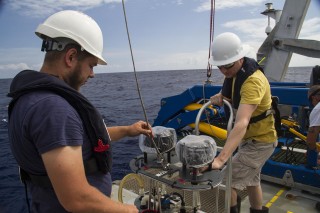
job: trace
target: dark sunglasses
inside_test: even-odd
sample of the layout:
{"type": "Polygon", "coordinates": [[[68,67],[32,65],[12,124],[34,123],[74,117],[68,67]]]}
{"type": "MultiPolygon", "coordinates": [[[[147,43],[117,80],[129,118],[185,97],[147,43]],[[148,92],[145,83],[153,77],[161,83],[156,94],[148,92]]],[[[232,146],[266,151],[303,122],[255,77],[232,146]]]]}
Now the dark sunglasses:
{"type": "Polygon", "coordinates": [[[235,62],[227,64],[226,65],[218,66],[219,69],[223,68],[228,69],[232,68],[235,64],[235,62]]]}

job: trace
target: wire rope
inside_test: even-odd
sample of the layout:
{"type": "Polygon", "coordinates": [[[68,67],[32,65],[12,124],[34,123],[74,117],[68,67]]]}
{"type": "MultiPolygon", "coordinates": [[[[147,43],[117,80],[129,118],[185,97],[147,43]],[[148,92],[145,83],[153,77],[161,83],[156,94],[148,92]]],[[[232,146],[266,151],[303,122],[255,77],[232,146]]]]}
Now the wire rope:
{"type": "Polygon", "coordinates": [[[140,101],[143,111],[145,119],[147,124],[149,124],[145,108],[142,97],[140,89],[139,81],[138,80],[136,70],[135,63],[133,55],[133,53],[129,31],[128,27],[127,18],[125,7],[124,0],[122,0],[123,11],[124,15],[125,22],[127,35],[128,39],[129,45],[131,56],[132,63],[134,71],[134,73],[137,89],[139,96],[140,101]]]}
{"type": "MultiPolygon", "coordinates": [[[[127,35],[128,39],[131,56],[131,57],[133,68],[135,79],[136,84],[139,97],[139,98],[144,115],[145,120],[148,126],[151,124],[149,123],[146,111],[142,97],[140,89],[140,87],[137,75],[135,64],[134,60],[132,47],[131,42],[128,25],[126,12],[125,7],[124,0],[122,0],[123,11],[124,15],[125,22],[127,35]]],[[[153,137],[150,137],[153,144],[156,150],[157,154],[161,161],[164,168],[168,167],[164,161],[164,158],[162,153],[160,153],[159,149],[156,144],[153,137]]]]}
{"type": "MultiPolygon", "coordinates": [[[[211,0],[211,5],[210,22],[210,31],[209,48],[208,59],[209,59],[211,55],[211,50],[212,46],[211,45],[213,40],[214,34],[214,24],[215,8],[215,0],[211,0]]],[[[211,76],[212,72],[212,66],[209,62],[209,60],[208,61],[207,66],[207,75],[208,81],[211,76]]]]}

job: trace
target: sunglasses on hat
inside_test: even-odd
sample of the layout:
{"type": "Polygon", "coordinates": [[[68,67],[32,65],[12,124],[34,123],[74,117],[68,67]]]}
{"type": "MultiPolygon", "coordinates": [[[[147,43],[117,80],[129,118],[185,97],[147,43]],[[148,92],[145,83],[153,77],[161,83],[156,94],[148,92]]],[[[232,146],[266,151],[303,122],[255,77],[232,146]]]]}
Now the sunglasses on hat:
{"type": "Polygon", "coordinates": [[[228,69],[232,68],[235,64],[235,62],[227,64],[226,65],[218,66],[219,69],[223,68],[228,69]]]}

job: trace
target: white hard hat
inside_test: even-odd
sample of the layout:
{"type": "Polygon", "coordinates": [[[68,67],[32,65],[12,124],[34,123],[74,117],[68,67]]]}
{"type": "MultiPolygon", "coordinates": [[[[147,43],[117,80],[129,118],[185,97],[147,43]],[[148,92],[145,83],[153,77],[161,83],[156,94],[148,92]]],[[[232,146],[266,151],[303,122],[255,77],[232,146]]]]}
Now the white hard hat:
{"type": "Polygon", "coordinates": [[[90,17],[82,12],[69,10],[65,10],[56,13],[47,18],[44,23],[38,26],[35,32],[40,38],[45,39],[46,37],[53,38],[51,39],[62,37],[71,39],[79,44],[81,47],[94,56],[98,58],[98,63],[103,65],[107,64],[106,60],[102,57],[103,47],[103,38],[101,30],[97,23],[90,17]]]}
{"type": "Polygon", "coordinates": [[[219,35],[213,40],[212,45],[212,54],[208,62],[212,65],[219,66],[229,64],[234,62],[244,57],[249,51],[249,46],[245,45],[242,44],[240,38],[235,34],[230,32],[226,32],[219,35]]]}

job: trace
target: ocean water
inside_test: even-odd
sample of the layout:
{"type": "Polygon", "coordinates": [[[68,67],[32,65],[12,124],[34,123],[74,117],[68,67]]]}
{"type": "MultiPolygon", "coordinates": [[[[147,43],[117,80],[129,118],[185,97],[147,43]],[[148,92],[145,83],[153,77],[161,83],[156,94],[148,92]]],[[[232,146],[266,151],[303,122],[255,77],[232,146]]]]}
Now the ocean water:
{"type": "MultiPolygon", "coordinates": [[[[91,79],[82,87],[81,91],[98,109],[105,119],[107,126],[124,125],[129,125],[139,120],[144,120],[144,116],[137,90],[137,86],[135,80],[133,71],[126,73],[116,73],[96,74],[95,78],[91,79]]],[[[19,181],[18,167],[12,155],[10,150],[7,131],[8,123],[7,107],[10,99],[6,97],[12,79],[0,79],[0,213],[27,213],[27,208],[24,188],[23,184],[19,181]]],[[[207,79],[206,70],[176,70],[174,71],[164,71],[138,72],[137,75],[142,98],[149,122],[152,124],[160,108],[160,98],[176,95],[195,85],[202,85],[207,79]]],[[[126,174],[131,172],[129,165],[130,160],[141,153],[138,143],[138,136],[131,138],[125,138],[117,142],[113,143],[113,167],[112,174],[113,180],[118,180],[123,178],[126,174]]],[[[301,68],[290,68],[286,76],[285,81],[296,82],[309,82],[312,67],[303,67],[301,68]]],[[[224,79],[220,71],[214,70],[211,79],[213,84],[220,85],[224,79]]]]}

